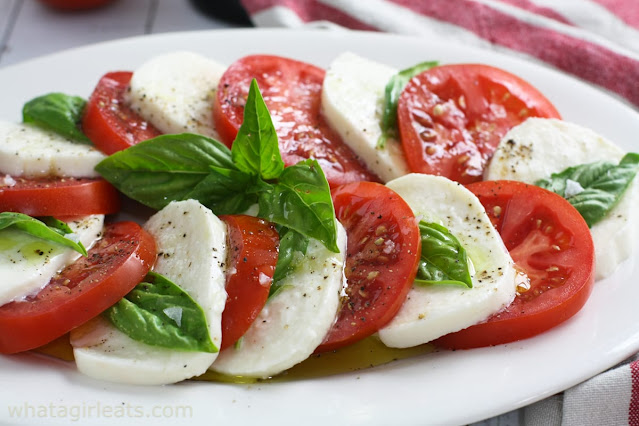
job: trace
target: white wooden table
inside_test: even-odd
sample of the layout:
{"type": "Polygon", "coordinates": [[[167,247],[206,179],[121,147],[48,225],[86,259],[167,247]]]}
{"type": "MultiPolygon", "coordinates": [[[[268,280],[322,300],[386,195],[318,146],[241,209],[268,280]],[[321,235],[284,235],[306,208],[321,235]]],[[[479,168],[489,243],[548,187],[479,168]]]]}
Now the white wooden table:
{"type": "Polygon", "coordinates": [[[44,6],[35,0],[0,0],[0,67],[61,50],[109,40],[139,35],[178,31],[199,30],[234,27],[235,25],[203,15],[188,0],[118,0],[104,7],[87,11],[71,12],[62,12],[44,6]]]}
{"type": "MultiPolygon", "coordinates": [[[[107,6],[89,11],[71,12],[62,12],[44,6],[35,0],[0,0],[0,67],[16,63],[47,54],[70,48],[126,37],[177,31],[200,30],[237,27],[239,25],[212,18],[201,13],[187,0],[117,0],[107,6]]],[[[523,423],[521,412],[518,410],[475,424],[475,426],[516,426],[523,423]]]]}

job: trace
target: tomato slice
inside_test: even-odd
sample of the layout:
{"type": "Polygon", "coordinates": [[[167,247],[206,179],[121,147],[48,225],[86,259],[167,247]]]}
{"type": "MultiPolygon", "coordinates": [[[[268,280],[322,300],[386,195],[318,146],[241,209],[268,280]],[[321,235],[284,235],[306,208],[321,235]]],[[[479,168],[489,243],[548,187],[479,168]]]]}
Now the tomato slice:
{"type": "Polygon", "coordinates": [[[371,335],[391,320],[399,310],[415,278],[421,253],[421,239],[415,216],[411,209],[399,195],[386,186],[371,182],[350,183],[336,188],[332,195],[337,217],[347,231],[347,254],[345,272],[347,282],[346,293],[335,323],[316,352],[331,351],[355,342],[371,335]]]}
{"type": "Polygon", "coordinates": [[[126,105],[125,96],[133,72],[122,72],[109,72],[100,79],[89,100],[82,119],[82,128],[87,137],[91,140],[96,147],[106,154],[110,155],[145,140],[161,135],[161,132],[126,105]]]}
{"type": "Polygon", "coordinates": [[[82,257],[59,273],[38,293],[21,301],[13,302],[0,306],[0,353],[14,353],[32,349],[54,340],[99,314],[117,302],[142,280],[155,261],[156,251],[154,239],[135,222],[120,222],[106,226],[103,238],[97,242],[88,252],[88,257],[82,257]]]}
{"type": "Polygon", "coordinates": [[[453,349],[463,349],[508,343],[537,335],[567,320],[582,308],[592,291],[595,265],[594,248],[589,228],[581,216],[565,199],[547,190],[520,182],[508,181],[486,181],[469,185],[468,189],[477,195],[503,240],[517,266],[529,276],[530,288],[520,285],[515,299],[509,307],[484,322],[445,336],[435,341],[436,345],[453,349]]]}
{"type": "Polygon", "coordinates": [[[261,55],[254,55],[242,58],[231,65],[224,74],[220,81],[213,110],[216,128],[222,141],[230,147],[243,120],[244,108],[251,80],[256,79],[262,95],[271,115],[279,140],[279,145],[283,161],[289,166],[307,158],[314,158],[319,162],[331,187],[341,184],[359,181],[379,181],[378,177],[366,169],[353,152],[327,124],[320,113],[321,92],[325,71],[313,65],[282,57],[261,55]]]}
{"type": "MultiPolygon", "coordinates": [[[[20,212],[32,216],[74,216],[96,214],[110,214],[118,212],[120,208],[120,198],[116,189],[104,179],[76,178],[30,178],[11,177],[15,181],[14,185],[0,187],[0,211],[20,212]]],[[[0,181],[5,181],[10,178],[6,175],[0,175],[0,181]]]]}
{"type": "Polygon", "coordinates": [[[472,64],[456,64],[436,67],[419,74],[408,83],[400,97],[398,105],[398,121],[402,145],[411,171],[429,174],[441,175],[465,184],[481,180],[483,171],[501,139],[509,129],[522,122],[529,117],[561,117],[554,106],[535,88],[520,78],[500,69],[484,65],[472,64]]]}
{"type": "Polygon", "coordinates": [[[243,215],[221,216],[228,228],[230,253],[228,267],[229,271],[226,284],[227,298],[221,321],[222,325],[222,338],[221,349],[231,346],[247,331],[266,303],[278,258],[279,240],[279,235],[274,226],[265,220],[250,216],[243,215]]]}

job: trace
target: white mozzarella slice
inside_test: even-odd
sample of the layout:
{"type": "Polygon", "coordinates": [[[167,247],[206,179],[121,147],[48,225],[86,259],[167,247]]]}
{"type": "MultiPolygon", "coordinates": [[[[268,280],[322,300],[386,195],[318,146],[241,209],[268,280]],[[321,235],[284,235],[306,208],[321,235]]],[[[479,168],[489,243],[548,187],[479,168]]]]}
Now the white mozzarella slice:
{"type": "Polygon", "coordinates": [[[409,173],[400,141],[392,139],[387,140],[384,148],[378,147],[378,140],[382,133],[380,122],[382,114],[385,85],[398,70],[347,52],[340,55],[329,66],[323,83],[322,94],[322,111],[329,125],[336,130],[345,143],[361,158],[371,171],[375,173],[385,182],[409,173]]]}
{"type": "MultiPolygon", "coordinates": [[[[218,348],[221,342],[221,316],[226,302],[225,281],[225,266],[227,253],[226,226],[210,210],[194,200],[173,202],[149,219],[144,228],[156,239],[158,258],[153,269],[168,278],[190,294],[205,312],[212,341],[218,348]]],[[[152,346],[133,340],[117,329],[107,320],[98,318],[71,332],[71,340],[78,369],[83,373],[94,378],[122,383],[152,385],[174,383],[204,373],[217,356],[218,353],[188,352],[152,346]]]]}
{"type": "MultiPolygon", "coordinates": [[[[18,230],[7,228],[0,231],[0,305],[35,294],[47,284],[55,274],[79,258],[81,254],[69,248],[36,237],[18,230]]],[[[68,223],[76,238],[88,249],[102,236],[104,215],[91,215],[68,223]]]]}
{"type": "MultiPolygon", "coordinates": [[[[512,129],[503,137],[484,175],[487,180],[509,179],[532,183],[572,166],[599,161],[618,163],[624,154],[623,150],[591,130],[575,124],[555,119],[531,118],[512,129]]],[[[602,279],[614,272],[619,264],[629,257],[639,236],[639,226],[636,212],[639,208],[639,179],[635,178],[633,183],[616,206],[610,211],[606,218],[593,226],[591,230],[595,247],[596,267],[596,279],[602,279]]]]}
{"type": "Polygon", "coordinates": [[[29,124],[5,122],[0,122],[0,172],[11,175],[25,177],[45,177],[49,176],[70,177],[97,177],[100,175],[93,168],[106,156],[90,145],[71,141],[53,132],[45,130],[29,124]]]}
{"type": "Polygon", "coordinates": [[[211,370],[231,376],[254,377],[266,378],[277,374],[308,358],[322,341],[335,320],[339,304],[339,295],[342,287],[346,245],[346,234],[342,226],[338,224],[338,246],[341,253],[332,253],[316,240],[311,240],[305,257],[298,269],[285,278],[283,284],[284,288],[268,302],[236,347],[232,346],[222,351],[215,363],[211,366],[211,370]]]}
{"type": "Polygon", "coordinates": [[[127,96],[127,101],[138,114],[151,123],[162,132],[168,134],[195,133],[214,138],[219,137],[214,128],[212,107],[219,80],[225,70],[225,67],[203,56],[189,52],[175,52],[155,57],[145,63],[134,72],[130,84],[130,91],[127,96]]]}
{"type": "Polygon", "coordinates": [[[463,186],[443,177],[419,174],[411,174],[389,182],[387,186],[397,192],[409,205],[420,220],[442,224],[455,236],[466,250],[474,268],[472,275],[472,289],[461,286],[421,286],[414,284],[400,310],[390,323],[379,331],[379,338],[389,347],[409,347],[428,342],[443,335],[463,329],[484,320],[508,306],[516,295],[516,273],[513,262],[499,235],[492,225],[479,200],[463,186]]]}

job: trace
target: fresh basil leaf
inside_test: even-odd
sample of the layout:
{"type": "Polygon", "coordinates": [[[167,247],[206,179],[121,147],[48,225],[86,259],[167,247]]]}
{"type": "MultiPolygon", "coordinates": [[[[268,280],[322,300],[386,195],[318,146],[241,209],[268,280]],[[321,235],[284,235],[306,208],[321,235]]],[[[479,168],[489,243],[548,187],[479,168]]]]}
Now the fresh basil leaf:
{"type": "Polygon", "coordinates": [[[377,144],[379,149],[384,149],[386,142],[389,138],[397,138],[397,109],[399,98],[404,88],[413,77],[421,73],[438,65],[437,61],[423,62],[401,71],[396,74],[390,79],[385,88],[382,117],[380,125],[382,132],[377,144]]]}
{"type": "Polygon", "coordinates": [[[87,257],[87,252],[83,244],[68,237],[68,235],[73,233],[67,224],[60,225],[56,219],[52,226],[49,226],[45,223],[22,213],[6,212],[0,213],[0,230],[10,227],[13,227],[38,238],[58,244],[72,249],[87,257]]]}
{"type": "Polygon", "coordinates": [[[239,170],[251,174],[256,175],[265,180],[277,178],[282,173],[284,166],[279,150],[278,139],[269,111],[260,93],[256,80],[252,79],[245,108],[243,122],[233,143],[231,148],[233,162],[239,170]]]}
{"type": "Polygon", "coordinates": [[[622,159],[618,165],[606,162],[596,162],[570,167],[559,173],[552,174],[550,178],[540,180],[534,183],[539,186],[552,191],[567,199],[580,213],[590,227],[602,220],[619,201],[639,170],[639,153],[628,153],[622,159]]]}
{"type": "Polygon", "coordinates": [[[71,96],[61,93],[51,93],[33,99],[27,102],[23,107],[22,114],[24,123],[32,123],[40,127],[52,130],[64,137],[80,142],[87,143],[92,143],[81,129],[80,124],[82,119],[82,115],[86,102],[83,98],[75,96],[71,96]]]}
{"type": "Polygon", "coordinates": [[[46,216],[44,217],[40,217],[39,220],[46,224],[50,228],[62,235],[72,234],[73,231],[66,222],[64,222],[51,216],[46,216]]]}
{"type": "Polygon", "coordinates": [[[317,239],[333,252],[339,252],[337,245],[336,220],[329,186],[321,168],[316,160],[308,159],[284,169],[277,182],[273,184],[270,190],[259,193],[259,211],[258,216],[280,225],[290,228],[308,237],[317,239]]]}
{"type": "Polygon", "coordinates": [[[150,271],[143,282],[139,284],[128,294],[116,304],[107,310],[105,314],[115,327],[133,339],[149,345],[178,350],[213,353],[219,351],[211,340],[205,314],[199,304],[192,299],[189,294],[165,277],[150,271]]]}
{"type": "Polygon", "coordinates": [[[148,140],[116,153],[101,161],[95,168],[99,173],[127,196],[153,208],[160,209],[175,200],[196,199],[218,214],[240,213],[257,200],[257,196],[242,199],[247,189],[254,184],[255,178],[237,169],[232,161],[230,150],[218,141],[194,134],[180,134],[178,135],[164,135],[148,140]]]}
{"type": "Polygon", "coordinates": [[[269,294],[269,298],[274,296],[282,290],[283,286],[282,280],[295,270],[296,264],[295,260],[300,256],[305,255],[308,247],[309,238],[290,228],[283,227],[279,230],[280,238],[280,242],[278,258],[269,294]]]}
{"type": "Polygon", "coordinates": [[[455,236],[444,226],[434,223],[428,223],[421,221],[419,225],[422,243],[422,251],[415,283],[421,285],[462,285],[472,289],[472,283],[466,250],[461,245],[455,236]]]}

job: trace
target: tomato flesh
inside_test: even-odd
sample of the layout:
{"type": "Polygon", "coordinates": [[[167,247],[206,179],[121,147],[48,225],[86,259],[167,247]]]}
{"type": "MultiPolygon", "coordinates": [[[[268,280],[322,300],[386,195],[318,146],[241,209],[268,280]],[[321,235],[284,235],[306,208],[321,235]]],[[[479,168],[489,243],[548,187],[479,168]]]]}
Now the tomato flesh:
{"type": "Polygon", "coordinates": [[[355,342],[373,334],[391,320],[399,310],[414,281],[421,252],[421,240],[415,217],[411,209],[401,197],[386,186],[371,182],[360,182],[341,186],[335,189],[332,195],[337,217],[347,231],[347,251],[345,275],[347,281],[346,294],[335,323],[316,352],[331,351],[355,342]]]}
{"type": "MultiPolygon", "coordinates": [[[[0,187],[0,211],[20,212],[32,216],[74,216],[96,214],[110,214],[118,212],[120,208],[120,198],[116,189],[104,179],[76,178],[61,178],[57,177],[45,178],[31,178],[11,177],[16,184],[0,187]]],[[[5,175],[0,175],[0,182],[9,178],[5,175]]]]}
{"type": "Polygon", "coordinates": [[[354,153],[328,125],[320,113],[321,99],[321,92],[325,71],[310,64],[276,56],[254,55],[239,59],[229,67],[220,80],[214,106],[214,122],[222,141],[230,147],[243,120],[244,106],[246,101],[251,80],[256,79],[262,95],[269,110],[278,136],[281,155],[287,167],[307,158],[314,158],[319,162],[331,186],[358,181],[379,181],[379,178],[372,173],[362,164],[354,153]]]}
{"type": "Polygon", "coordinates": [[[595,261],[593,243],[589,228],[579,213],[562,197],[545,189],[519,182],[509,181],[484,181],[467,186],[478,197],[501,236],[515,263],[530,279],[530,286],[519,285],[515,301],[503,311],[494,315],[484,322],[445,336],[435,341],[437,345],[448,348],[461,349],[502,344],[534,336],[563,322],[579,311],[586,302],[593,288],[595,261]]]}
{"type": "Polygon", "coordinates": [[[108,72],[99,81],[87,104],[82,121],[82,128],[87,137],[93,142],[96,147],[106,154],[110,155],[145,140],[161,135],[160,131],[147,121],[143,119],[134,111],[126,105],[125,98],[133,72],[108,72]]]}
{"type": "Polygon", "coordinates": [[[23,301],[16,301],[0,306],[0,353],[14,353],[29,350],[45,344],[61,336],[99,314],[117,302],[136,286],[145,276],[155,261],[156,248],[154,239],[135,222],[120,222],[106,227],[102,238],[89,251],[87,257],[82,257],[59,273],[36,295],[28,297],[23,301]]]}
{"type": "Polygon", "coordinates": [[[402,145],[411,171],[421,173],[441,175],[465,184],[481,180],[486,163],[492,156],[498,144],[507,131],[529,117],[561,118],[556,109],[538,90],[520,78],[500,69],[484,65],[472,64],[454,64],[436,67],[419,74],[408,83],[400,97],[398,105],[398,121],[402,145]]]}
{"type": "Polygon", "coordinates": [[[226,285],[227,297],[225,308],[222,315],[222,341],[220,349],[224,349],[232,345],[244,335],[264,306],[267,300],[278,258],[279,240],[279,235],[274,226],[265,220],[250,216],[243,215],[221,216],[228,228],[230,253],[228,267],[230,272],[227,277],[226,285]]]}

